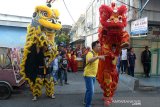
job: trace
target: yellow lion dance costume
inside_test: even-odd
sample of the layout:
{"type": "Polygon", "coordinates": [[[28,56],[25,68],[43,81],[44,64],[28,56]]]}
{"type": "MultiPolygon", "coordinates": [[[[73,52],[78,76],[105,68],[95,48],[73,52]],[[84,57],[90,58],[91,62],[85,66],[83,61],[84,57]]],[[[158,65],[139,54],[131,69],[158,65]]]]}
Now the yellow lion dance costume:
{"type": "Polygon", "coordinates": [[[23,60],[22,58],[21,69],[20,74],[27,80],[30,86],[31,92],[32,90],[33,100],[37,100],[37,97],[41,96],[42,93],[41,90],[43,86],[44,85],[45,85],[46,91],[46,95],[52,98],[55,98],[54,93],[54,87],[53,78],[51,74],[50,65],[51,63],[54,59],[57,54],[56,48],[54,42],[54,38],[56,31],[61,29],[62,27],[61,23],[58,20],[59,14],[58,10],[54,9],[51,9],[51,2],[52,0],[48,1],[50,2],[47,2],[47,6],[38,6],[35,8],[35,12],[33,14],[32,21],[30,25],[28,26],[27,31],[26,43],[24,47],[23,60]]]}

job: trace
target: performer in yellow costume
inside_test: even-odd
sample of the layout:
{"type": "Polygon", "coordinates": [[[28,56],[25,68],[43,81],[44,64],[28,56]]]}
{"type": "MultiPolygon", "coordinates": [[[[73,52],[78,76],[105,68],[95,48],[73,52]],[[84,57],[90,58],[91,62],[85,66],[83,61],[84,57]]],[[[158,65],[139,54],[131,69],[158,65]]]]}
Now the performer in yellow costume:
{"type": "Polygon", "coordinates": [[[51,73],[52,70],[50,70],[50,63],[53,61],[57,54],[57,52],[54,41],[54,37],[56,33],[56,31],[61,29],[62,27],[61,23],[58,20],[59,14],[58,10],[54,9],[51,8],[51,4],[52,0],[48,0],[50,1],[47,1],[47,6],[38,6],[35,8],[35,12],[33,14],[32,21],[29,25],[27,29],[26,42],[26,43],[24,47],[24,52],[22,61],[21,66],[21,74],[28,82],[30,86],[31,92],[32,90],[33,100],[37,100],[38,97],[42,94],[41,90],[43,86],[44,85],[45,85],[46,91],[46,95],[52,98],[55,98],[54,93],[54,86],[53,79],[51,73]]]}

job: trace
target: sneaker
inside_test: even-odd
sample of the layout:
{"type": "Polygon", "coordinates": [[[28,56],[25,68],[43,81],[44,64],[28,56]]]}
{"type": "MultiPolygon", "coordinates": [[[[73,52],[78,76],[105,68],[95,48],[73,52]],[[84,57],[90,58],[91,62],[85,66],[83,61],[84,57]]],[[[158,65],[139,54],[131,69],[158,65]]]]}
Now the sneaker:
{"type": "Polygon", "coordinates": [[[53,93],[51,97],[53,99],[55,99],[55,95],[53,93]]]}
{"type": "Polygon", "coordinates": [[[36,101],[37,100],[37,96],[34,96],[32,99],[32,101],[36,101]]]}
{"type": "Polygon", "coordinates": [[[86,105],[85,101],[83,101],[82,104],[85,105],[86,105]]]}
{"type": "Polygon", "coordinates": [[[54,85],[57,85],[58,83],[59,82],[55,82],[54,85]]]}
{"type": "Polygon", "coordinates": [[[65,82],[66,85],[69,85],[69,83],[65,82]]]}
{"type": "MultiPolygon", "coordinates": [[[[86,102],[84,101],[81,103],[84,105],[86,105],[86,102]]],[[[95,105],[92,101],[91,104],[91,105],[95,105]]]]}

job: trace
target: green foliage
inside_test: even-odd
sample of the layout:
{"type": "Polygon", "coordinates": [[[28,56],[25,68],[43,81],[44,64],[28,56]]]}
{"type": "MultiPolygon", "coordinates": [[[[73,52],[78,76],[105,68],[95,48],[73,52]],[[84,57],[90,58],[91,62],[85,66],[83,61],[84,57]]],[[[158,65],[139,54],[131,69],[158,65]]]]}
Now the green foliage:
{"type": "Polygon", "coordinates": [[[69,36],[64,33],[59,33],[61,34],[56,35],[55,40],[57,44],[59,44],[63,42],[63,43],[68,44],[70,40],[69,36]]]}

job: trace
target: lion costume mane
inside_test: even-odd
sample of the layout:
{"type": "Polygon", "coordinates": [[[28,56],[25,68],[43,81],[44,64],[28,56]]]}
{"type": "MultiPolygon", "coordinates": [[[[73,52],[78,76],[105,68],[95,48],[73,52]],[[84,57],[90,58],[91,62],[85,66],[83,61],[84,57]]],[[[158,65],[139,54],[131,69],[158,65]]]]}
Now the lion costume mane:
{"type": "Polygon", "coordinates": [[[35,96],[37,97],[41,95],[42,94],[41,91],[43,84],[45,84],[46,90],[46,95],[48,96],[52,96],[54,93],[54,86],[53,79],[51,75],[50,65],[52,61],[53,61],[57,54],[57,52],[56,47],[54,42],[54,38],[56,31],[61,29],[62,27],[61,23],[58,21],[59,13],[57,9],[52,9],[50,4],[52,0],[49,0],[51,1],[47,2],[47,6],[44,5],[38,6],[35,7],[35,10],[33,14],[32,21],[27,28],[26,43],[25,42],[23,57],[21,65],[21,70],[20,72],[23,77],[27,80],[30,86],[33,96],[35,96]]]}
{"type": "Polygon", "coordinates": [[[125,28],[127,24],[127,20],[125,15],[127,10],[126,6],[123,5],[119,7],[116,7],[115,3],[112,3],[111,6],[103,5],[99,8],[100,18],[100,26],[98,31],[99,35],[99,41],[101,45],[101,50],[100,55],[105,55],[105,61],[100,60],[99,63],[98,70],[97,79],[100,85],[104,92],[104,99],[106,104],[110,104],[112,102],[112,98],[117,87],[118,81],[118,73],[116,69],[116,64],[118,56],[120,53],[122,48],[128,46],[129,44],[129,34],[125,31],[124,30],[124,26],[125,28]]]}

